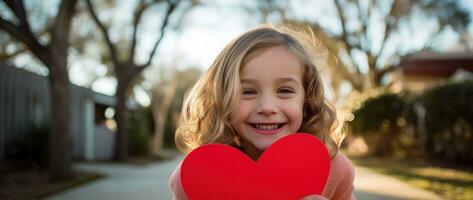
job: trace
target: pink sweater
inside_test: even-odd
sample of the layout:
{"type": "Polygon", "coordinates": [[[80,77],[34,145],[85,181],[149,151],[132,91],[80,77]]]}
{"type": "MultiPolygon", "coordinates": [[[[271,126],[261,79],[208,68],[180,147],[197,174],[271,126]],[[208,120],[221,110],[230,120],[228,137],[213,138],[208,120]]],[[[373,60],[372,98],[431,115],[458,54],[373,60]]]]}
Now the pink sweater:
{"type": "MultiPolygon", "coordinates": [[[[353,194],[354,190],[354,184],[353,186],[354,176],[354,169],[352,164],[350,160],[343,154],[340,151],[331,161],[330,171],[327,183],[322,194],[323,197],[320,197],[321,200],[327,198],[333,200],[354,200],[355,198],[353,194]]],[[[181,164],[179,164],[170,177],[169,183],[173,196],[173,200],[187,200],[187,196],[183,190],[180,179],[180,170],[181,164]]]]}

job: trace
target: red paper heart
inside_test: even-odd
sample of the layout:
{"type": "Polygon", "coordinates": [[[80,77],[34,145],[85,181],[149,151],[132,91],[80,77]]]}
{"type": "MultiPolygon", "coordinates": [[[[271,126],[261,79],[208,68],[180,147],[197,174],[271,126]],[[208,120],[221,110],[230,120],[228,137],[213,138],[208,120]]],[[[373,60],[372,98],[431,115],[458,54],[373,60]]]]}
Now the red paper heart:
{"type": "Polygon", "coordinates": [[[181,181],[185,192],[190,200],[206,200],[239,199],[243,200],[260,199],[298,199],[313,194],[321,194],[327,180],[330,168],[330,157],[324,144],[311,134],[297,133],[285,137],[275,142],[264,152],[256,162],[236,148],[221,144],[210,144],[199,147],[186,156],[181,167],[181,181]]]}

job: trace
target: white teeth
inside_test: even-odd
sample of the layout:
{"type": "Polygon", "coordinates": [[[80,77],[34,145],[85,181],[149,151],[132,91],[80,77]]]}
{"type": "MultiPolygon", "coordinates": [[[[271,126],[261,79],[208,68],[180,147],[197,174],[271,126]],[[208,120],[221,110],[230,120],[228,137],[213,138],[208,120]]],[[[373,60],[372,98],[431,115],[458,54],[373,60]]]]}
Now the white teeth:
{"type": "Polygon", "coordinates": [[[273,125],[265,125],[255,124],[256,128],[262,130],[274,130],[278,128],[278,125],[277,124],[273,125]]]}

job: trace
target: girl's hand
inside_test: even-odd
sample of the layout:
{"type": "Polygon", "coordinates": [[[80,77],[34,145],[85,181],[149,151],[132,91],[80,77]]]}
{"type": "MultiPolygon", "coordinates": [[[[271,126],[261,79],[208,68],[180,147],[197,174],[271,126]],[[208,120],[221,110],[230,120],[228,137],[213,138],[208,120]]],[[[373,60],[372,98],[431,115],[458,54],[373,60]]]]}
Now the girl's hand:
{"type": "Polygon", "coordinates": [[[327,198],[319,195],[310,195],[305,197],[304,197],[299,200],[328,200],[327,198]]]}

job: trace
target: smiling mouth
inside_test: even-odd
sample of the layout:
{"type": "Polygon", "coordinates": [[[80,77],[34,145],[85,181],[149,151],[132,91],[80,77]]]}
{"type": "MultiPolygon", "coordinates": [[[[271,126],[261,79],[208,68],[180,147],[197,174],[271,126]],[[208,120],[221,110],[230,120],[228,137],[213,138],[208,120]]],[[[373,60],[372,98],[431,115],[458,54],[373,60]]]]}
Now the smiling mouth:
{"type": "Polygon", "coordinates": [[[285,123],[266,124],[262,124],[250,123],[251,126],[259,130],[266,131],[276,130],[282,127],[285,123]]]}

